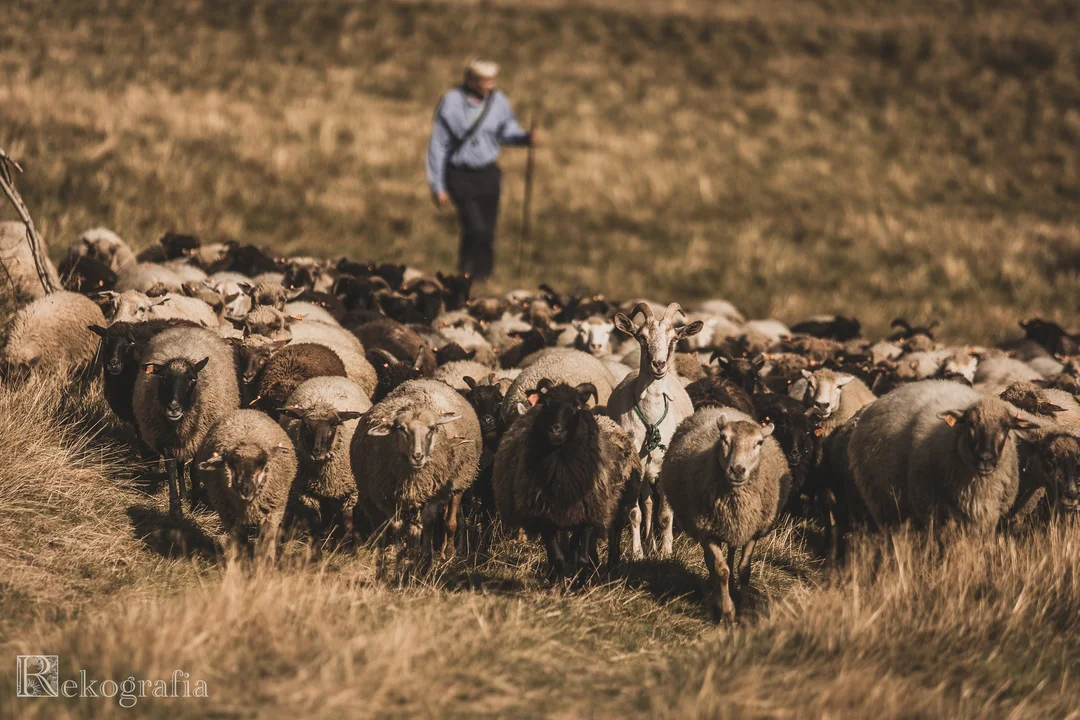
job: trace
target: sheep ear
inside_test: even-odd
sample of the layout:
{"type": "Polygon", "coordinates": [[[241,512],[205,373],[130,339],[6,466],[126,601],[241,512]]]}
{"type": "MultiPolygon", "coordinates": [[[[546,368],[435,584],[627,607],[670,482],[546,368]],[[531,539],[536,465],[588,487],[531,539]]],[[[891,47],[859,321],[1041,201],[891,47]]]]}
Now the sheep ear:
{"type": "Polygon", "coordinates": [[[214,453],[211,457],[201,462],[197,466],[199,470],[211,470],[218,469],[224,466],[225,461],[223,456],[219,453],[214,453]]]}
{"type": "Polygon", "coordinates": [[[239,282],[235,284],[245,293],[250,293],[253,289],[253,285],[248,282],[239,282]]]}
{"type": "Polygon", "coordinates": [[[200,372],[206,367],[208,363],[210,358],[207,357],[194,364],[193,369],[196,373],[200,372]]]}
{"type": "Polygon", "coordinates": [[[946,410],[939,415],[949,427],[954,427],[959,423],[963,416],[963,412],[959,410],[946,410]]]}
{"type": "Polygon", "coordinates": [[[463,382],[468,386],[470,390],[476,388],[477,384],[476,380],[470,376],[463,376],[463,382]]]}
{"type": "Polygon", "coordinates": [[[293,450],[292,446],[281,444],[273,446],[270,450],[271,454],[283,454],[293,450]]]}
{"type": "Polygon", "coordinates": [[[225,295],[223,299],[227,303],[231,303],[240,297],[240,293],[230,293],[232,294],[225,295]]]}
{"type": "Polygon", "coordinates": [[[807,379],[807,380],[811,379],[813,374],[809,371],[805,369],[800,370],[802,378],[807,379]]]}
{"type": "Polygon", "coordinates": [[[296,299],[301,296],[305,292],[305,288],[301,287],[291,289],[286,292],[286,296],[287,300],[292,301],[296,299]]]}
{"type": "Polygon", "coordinates": [[[528,410],[527,406],[521,402],[517,402],[515,408],[516,411],[519,416],[522,416],[526,414],[528,410]]]}
{"type": "Polygon", "coordinates": [[[761,430],[763,437],[768,437],[772,435],[776,427],[770,422],[762,427],[761,430]]]}
{"type": "Polygon", "coordinates": [[[150,303],[151,307],[161,305],[169,301],[169,297],[164,295],[156,298],[152,298],[150,303]]]}
{"type": "Polygon", "coordinates": [[[727,425],[728,421],[726,413],[720,413],[717,418],[716,423],[718,428],[723,429],[727,425]]]}
{"type": "Polygon", "coordinates": [[[364,413],[359,411],[338,411],[337,416],[340,422],[344,423],[361,417],[364,413]]]}
{"type": "Polygon", "coordinates": [[[534,391],[534,393],[542,395],[547,393],[554,384],[552,380],[548,378],[541,378],[538,382],[534,391]]]}
{"type": "Polygon", "coordinates": [[[155,375],[160,374],[163,367],[163,365],[152,363],[146,363],[141,365],[143,372],[148,375],[155,375]]]}
{"type": "Polygon", "coordinates": [[[614,326],[622,332],[632,336],[636,336],[637,331],[632,322],[624,313],[617,313],[613,319],[614,326]]]}
{"type": "Polygon", "coordinates": [[[270,343],[274,351],[279,350],[287,346],[290,341],[285,339],[275,340],[270,343]]]}
{"type": "Polygon", "coordinates": [[[855,379],[854,376],[848,375],[841,375],[836,382],[836,387],[842,387],[850,383],[855,379]]]}
{"type": "Polygon", "coordinates": [[[460,413],[449,412],[445,413],[442,413],[436,421],[434,425],[443,425],[461,419],[462,415],[460,413]]]}
{"type": "Polygon", "coordinates": [[[96,325],[88,325],[87,329],[97,335],[103,338],[106,336],[107,329],[103,327],[96,325]]]}
{"type": "Polygon", "coordinates": [[[288,417],[299,420],[303,419],[303,409],[296,406],[287,406],[280,408],[279,413],[288,417]]]}
{"type": "Polygon", "coordinates": [[[704,326],[704,322],[700,320],[697,320],[678,329],[676,334],[679,339],[683,339],[700,333],[704,326]]]}
{"type": "Polygon", "coordinates": [[[367,435],[380,437],[389,435],[391,431],[391,426],[386,424],[380,424],[370,427],[367,432],[367,435]]]}
{"type": "Polygon", "coordinates": [[[598,404],[598,391],[593,383],[586,382],[578,385],[575,388],[579,395],[579,403],[584,406],[588,404],[590,397],[592,397],[598,404]]]}
{"type": "Polygon", "coordinates": [[[1027,431],[1030,430],[1038,430],[1041,426],[1037,423],[1026,419],[1018,415],[1012,421],[1010,425],[1011,429],[1027,431]]]}

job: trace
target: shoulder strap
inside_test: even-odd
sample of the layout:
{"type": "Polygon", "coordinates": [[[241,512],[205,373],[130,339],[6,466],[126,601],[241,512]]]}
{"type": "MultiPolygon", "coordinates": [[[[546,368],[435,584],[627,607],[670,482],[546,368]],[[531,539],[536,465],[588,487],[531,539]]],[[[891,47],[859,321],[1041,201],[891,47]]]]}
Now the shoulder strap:
{"type": "Polygon", "coordinates": [[[442,108],[443,104],[441,101],[436,110],[436,114],[439,121],[443,124],[445,129],[452,139],[450,147],[446,155],[447,161],[461,149],[473,136],[480,127],[487,115],[493,103],[496,92],[492,92],[485,99],[480,111],[470,124],[465,133],[459,138],[455,136],[442,114],[442,108]]]}

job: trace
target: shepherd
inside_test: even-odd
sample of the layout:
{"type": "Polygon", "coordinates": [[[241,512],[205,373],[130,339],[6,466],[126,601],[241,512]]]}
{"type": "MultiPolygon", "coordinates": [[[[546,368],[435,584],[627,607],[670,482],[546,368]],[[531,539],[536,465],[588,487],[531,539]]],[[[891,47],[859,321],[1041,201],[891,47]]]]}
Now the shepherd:
{"type": "Polygon", "coordinates": [[[479,282],[492,274],[494,260],[494,240],[500,194],[501,171],[497,164],[501,146],[531,147],[538,144],[539,134],[535,129],[527,131],[520,126],[507,97],[496,89],[499,66],[494,62],[475,59],[466,64],[463,85],[444,94],[435,110],[427,157],[427,178],[436,207],[443,210],[451,201],[455,206],[461,231],[459,270],[479,282]]]}

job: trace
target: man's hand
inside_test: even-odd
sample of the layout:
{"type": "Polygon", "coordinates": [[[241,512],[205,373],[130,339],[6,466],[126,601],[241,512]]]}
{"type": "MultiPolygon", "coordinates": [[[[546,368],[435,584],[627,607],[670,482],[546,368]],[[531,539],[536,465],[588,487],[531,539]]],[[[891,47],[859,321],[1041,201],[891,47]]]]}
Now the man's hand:
{"type": "Polygon", "coordinates": [[[529,137],[529,146],[536,147],[542,144],[542,134],[539,128],[534,128],[528,133],[529,137]]]}
{"type": "Polygon", "coordinates": [[[449,203],[449,196],[447,192],[443,191],[438,193],[433,194],[433,201],[437,208],[441,210],[445,209],[449,203]]]}

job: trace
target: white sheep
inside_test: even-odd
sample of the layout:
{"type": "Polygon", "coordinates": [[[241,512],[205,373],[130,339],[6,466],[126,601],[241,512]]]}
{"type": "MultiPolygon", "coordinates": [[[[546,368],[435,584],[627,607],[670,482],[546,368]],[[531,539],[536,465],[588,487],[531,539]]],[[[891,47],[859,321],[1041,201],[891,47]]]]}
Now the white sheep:
{"type": "Polygon", "coordinates": [[[64,374],[91,363],[99,347],[99,337],[88,328],[106,324],[101,309],[91,300],[81,294],[65,291],[58,291],[41,297],[19,309],[10,322],[0,360],[5,366],[26,369],[36,369],[64,374]]]}

